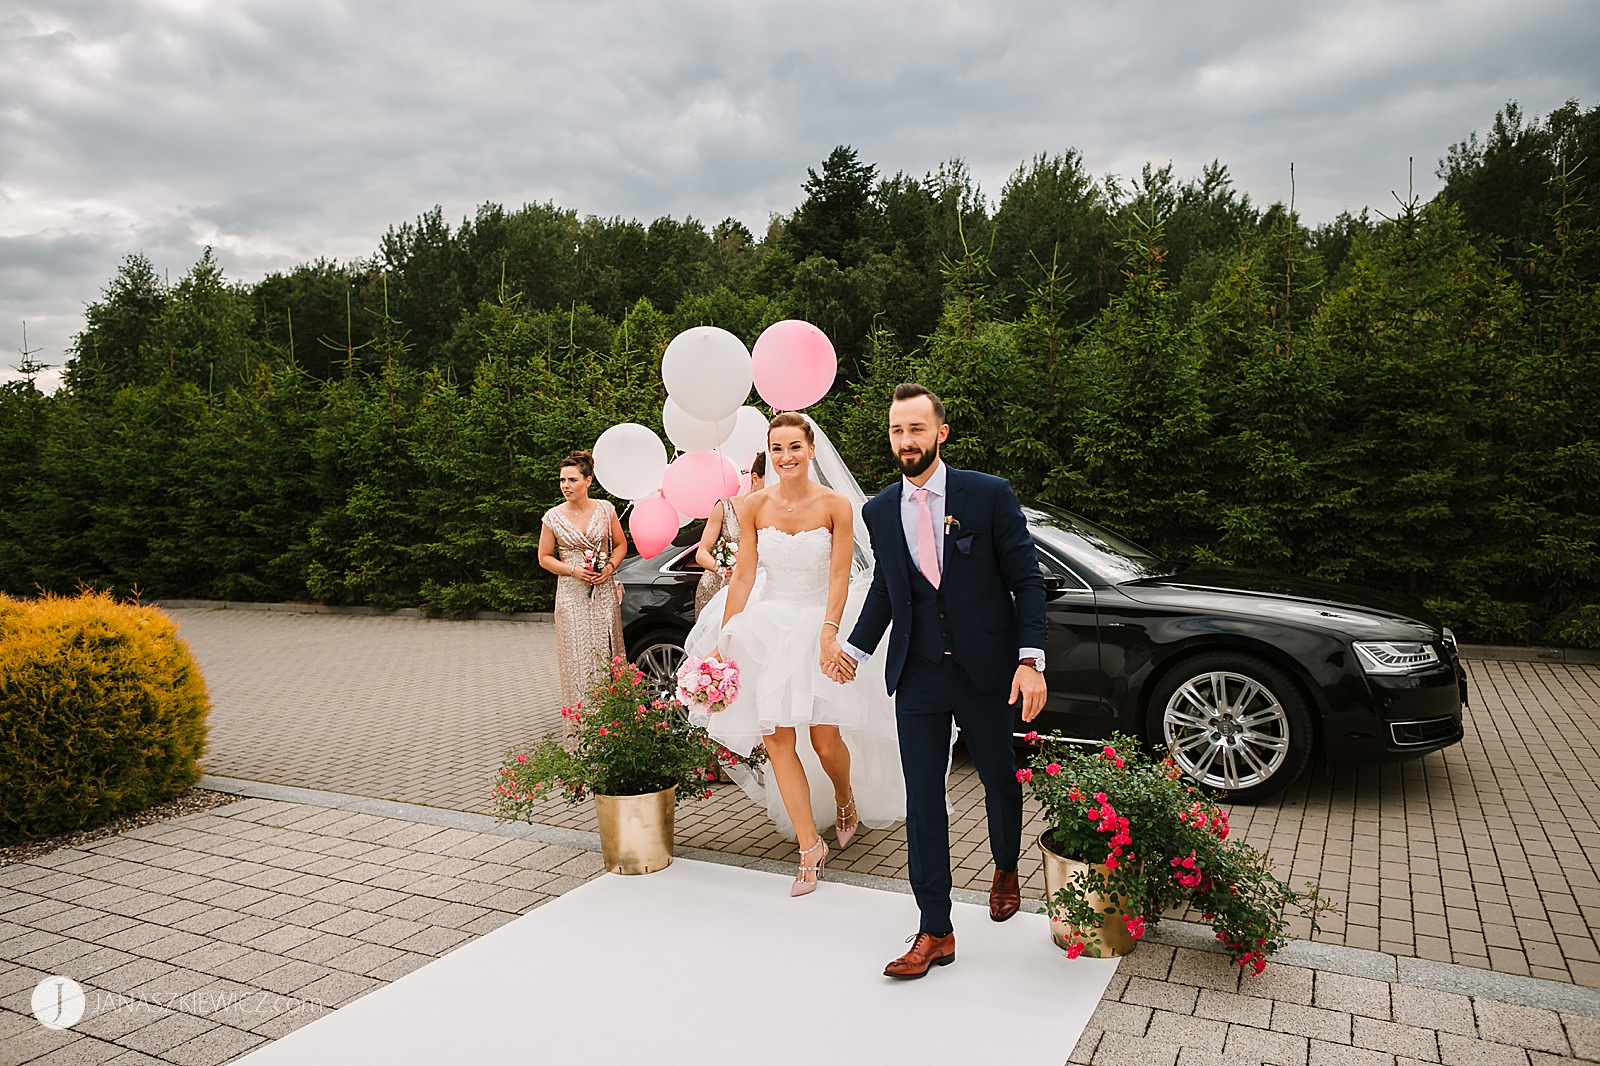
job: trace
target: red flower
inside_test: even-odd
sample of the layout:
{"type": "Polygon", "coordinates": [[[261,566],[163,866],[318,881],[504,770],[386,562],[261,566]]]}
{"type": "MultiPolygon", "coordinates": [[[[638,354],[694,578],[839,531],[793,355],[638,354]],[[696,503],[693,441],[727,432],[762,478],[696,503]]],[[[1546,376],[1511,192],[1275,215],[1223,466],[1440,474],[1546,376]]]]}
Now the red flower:
{"type": "Polygon", "coordinates": [[[1039,741],[1040,737],[1037,731],[1029,731],[1024,737],[1025,742],[1030,743],[1036,743],[1039,741]]]}
{"type": "Polygon", "coordinates": [[[1046,773],[1049,774],[1054,775],[1059,773],[1061,769],[1060,764],[1056,762],[1050,762],[1045,768],[1046,773]]]}
{"type": "Polygon", "coordinates": [[[1032,775],[1032,769],[1024,768],[1016,771],[1016,777],[1019,783],[1026,783],[1031,781],[1032,775]]]}
{"type": "Polygon", "coordinates": [[[1084,945],[1078,941],[1073,941],[1068,946],[1066,950],[1066,956],[1069,960],[1078,958],[1084,952],[1084,945]]]}

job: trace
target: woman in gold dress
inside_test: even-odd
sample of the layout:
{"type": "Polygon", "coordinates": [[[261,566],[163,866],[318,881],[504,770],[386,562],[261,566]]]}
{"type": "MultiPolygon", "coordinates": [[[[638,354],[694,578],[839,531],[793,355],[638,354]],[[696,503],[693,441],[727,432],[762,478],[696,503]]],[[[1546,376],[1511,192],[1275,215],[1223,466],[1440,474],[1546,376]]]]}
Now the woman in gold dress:
{"type": "MultiPolygon", "coordinates": [[[[573,707],[582,699],[596,674],[608,671],[614,656],[625,656],[620,614],[621,587],[614,581],[614,570],[628,552],[622,523],[614,507],[607,501],[588,498],[593,478],[593,457],[588,451],[574,451],[565,458],[559,468],[559,485],[565,502],[549,509],[543,517],[539,546],[539,566],[557,576],[554,612],[563,707],[573,707]]],[[[563,718],[563,739],[570,733],[570,721],[563,718]]]]}
{"type": "MultiPolygon", "coordinates": [[[[697,618],[708,602],[726,583],[732,571],[731,565],[723,566],[718,562],[718,557],[736,556],[741,534],[734,498],[722,499],[707,521],[694,560],[705,570],[697,585],[695,597],[695,614],[697,618]]],[[[750,471],[749,494],[761,490],[764,484],[766,453],[762,452],[756,455],[750,471]]]]}

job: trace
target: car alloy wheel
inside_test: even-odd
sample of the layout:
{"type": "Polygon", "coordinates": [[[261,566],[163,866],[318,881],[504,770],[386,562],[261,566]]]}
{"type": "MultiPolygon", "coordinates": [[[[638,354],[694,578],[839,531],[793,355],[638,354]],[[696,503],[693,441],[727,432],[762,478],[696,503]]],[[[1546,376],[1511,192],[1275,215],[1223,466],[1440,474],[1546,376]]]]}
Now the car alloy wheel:
{"type": "Polygon", "coordinates": [[[646,675],[657,698],[667,702],[675,699],[677,674],[687,656],[680,642],[675,643],[670,635],[654,634],[641,642],[642,647],[634,659],[636,666],[646,675]]]}
{"type": "Polygon", "coordinates": [[[1178,664],[1159,685],[1151,709],[1156,743],[1170,752],[1179,768],[1190,780],[1235,800],[1254,799],[1283,788],[1301,773],[1309,759],[1311,729],[1303,698],[1289,676],[1269,664],[1241,655],[1214,653],[1178,664]]]}

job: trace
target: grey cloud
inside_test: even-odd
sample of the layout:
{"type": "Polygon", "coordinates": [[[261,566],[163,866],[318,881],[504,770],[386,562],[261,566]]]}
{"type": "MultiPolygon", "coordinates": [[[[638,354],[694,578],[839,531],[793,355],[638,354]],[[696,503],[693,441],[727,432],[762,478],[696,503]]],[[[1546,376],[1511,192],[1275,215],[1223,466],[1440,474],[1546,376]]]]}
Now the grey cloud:
{"type": "Polygon", "coordinates": [[[1575,96],[1596,103],[1600,9],[1586,0],[1380,2],[1356,0],[1313,6],[1253,0],[1212,3],[977,3],[833,0],[803,5],[705,0],[439,4],[430,0],[247,0],[227,5],[40,0],[0,23],[0,237],[62,242],[58,259],[24,257],[16,243],[0,243],[0,345],[21,319],[52,323],[59,350],[124,253],[139,249],[176,276],[211,242],[231,277],[246,279],[320,255],[346,259],[372,254],[383,231],[439,202],[453,222],[484,202],[547,201],[599,216],[739,218],[760,233],[769,215],[795,207],[805,173],[839,143],[851,143],[883,172],[921,174],[960,155],[991,198],[1032,155],[1078,147],[1091,171],[1134,175],[1146,160],[1190,174],[1217,157],[1258,202],[1288,198],[1288,163],[1296,163],[1299,208],[1312,221],[1388,200],[1405,186],[1407,156],[1416,156],[1419,193],[1431,194],[1435,160],[1512,97],[1541,112],[1575,96]]]}

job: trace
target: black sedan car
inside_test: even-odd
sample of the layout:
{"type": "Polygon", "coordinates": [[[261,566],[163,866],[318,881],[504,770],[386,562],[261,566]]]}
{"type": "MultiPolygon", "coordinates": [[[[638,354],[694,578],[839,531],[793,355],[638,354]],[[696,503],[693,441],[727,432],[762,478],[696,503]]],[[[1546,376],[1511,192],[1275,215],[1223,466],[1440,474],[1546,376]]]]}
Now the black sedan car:
{"type": "MultiPolygon", "coordinates": [[[[1190,567],[1169,563],[1102,527],[1056,507],[1025,505],[1047,591],[1047,708],[1032,725],[1015,724],[1019,740],[1029,729],[1075,742],[1098,743],[1119,729],[1172,752],[1188,776],[1230,801],[1252,801],[1281,790],[1299,776],[1315,753],[1328,761],[1381,761],[1414,757],[1460,742],[1467,685],[1452,635],[1413,600],[1347,585],[1223,567],[1190,567]]],[[[629,653],[651,675],[668,679],[682,660],[682,643],[693,621],[693,591],[702,570],[693,562],[700,525],[683,529],[674,545],[650,559],[630,557],[617,574],[626,590],[621,610],[629,653]]]]}

